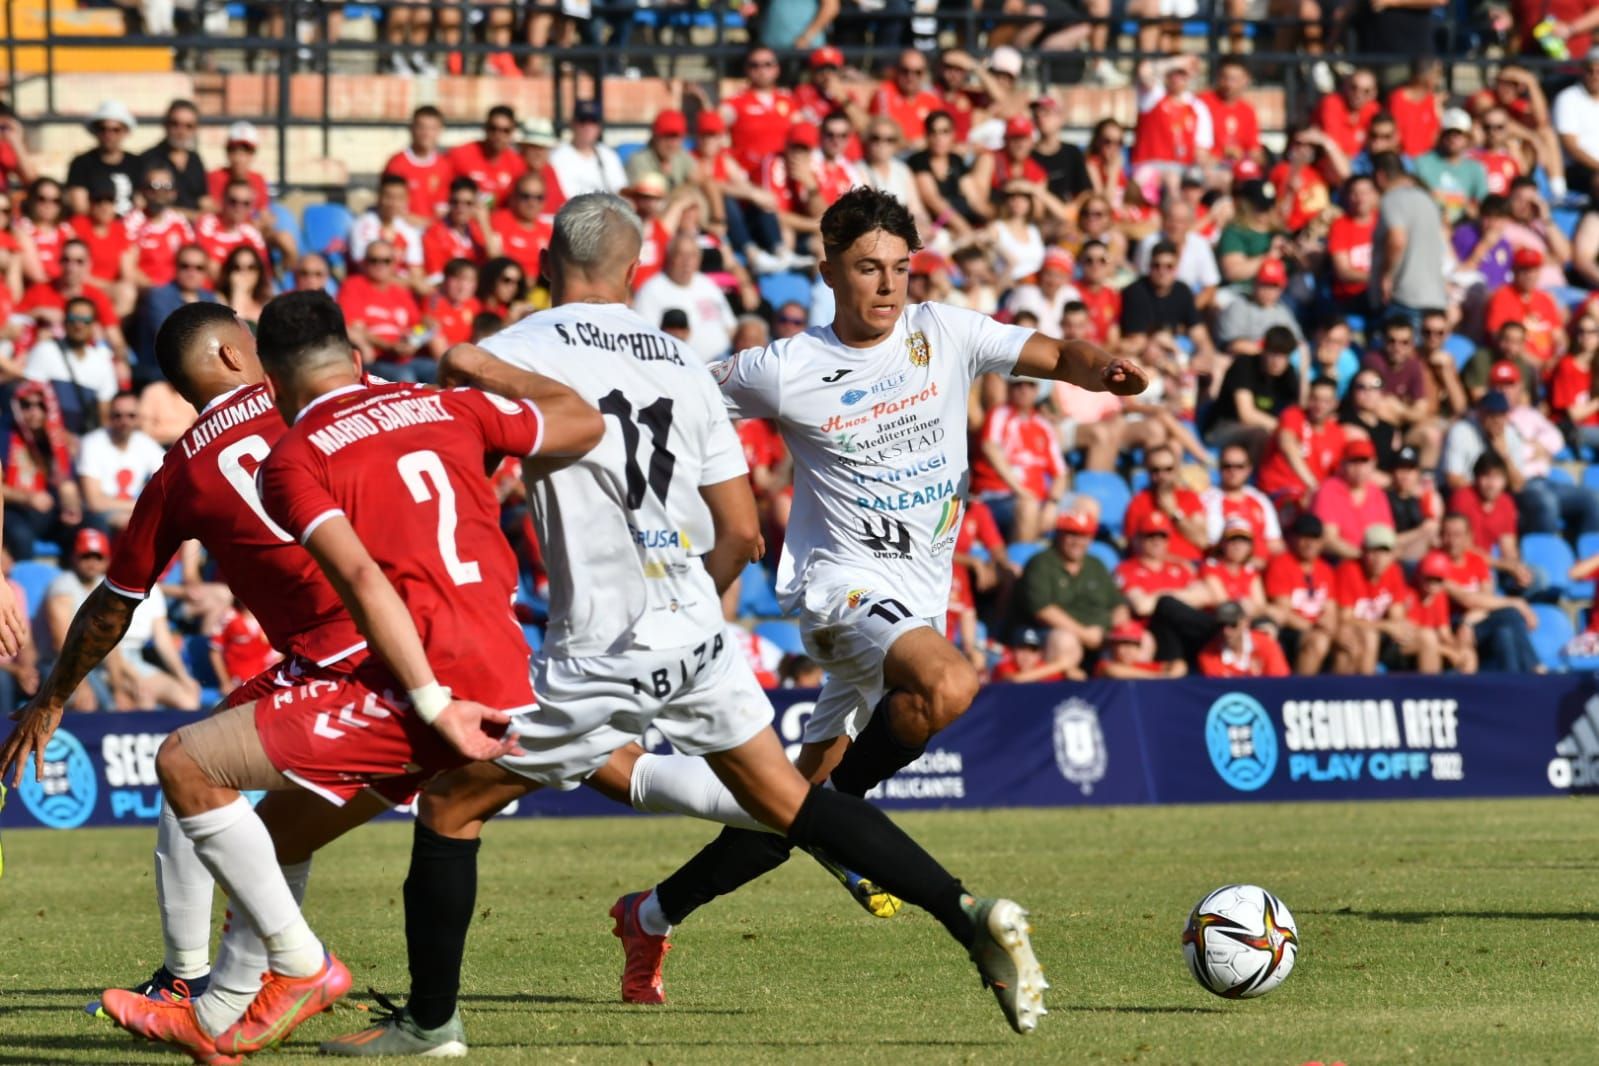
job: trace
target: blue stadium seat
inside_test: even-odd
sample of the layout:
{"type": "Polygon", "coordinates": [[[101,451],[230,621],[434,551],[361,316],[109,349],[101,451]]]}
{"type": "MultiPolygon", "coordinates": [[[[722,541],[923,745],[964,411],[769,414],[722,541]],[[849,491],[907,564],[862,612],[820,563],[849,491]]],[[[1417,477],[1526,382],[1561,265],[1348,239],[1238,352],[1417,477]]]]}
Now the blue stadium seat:
{"type": "Polygon", "coordinates": [[[1581,483],[1583,487],[1595,491],[1599,491],[1599,463],[1594,463],[1585,467],[1581,483]]]}
{"type": "Polygon", "coordinates": [[[645,147],[644,142],[629,142],[613,146],[620,160],[625,166],[633,155],[645,147]]]}
{"type": "MultiPolygon", "coordinates": [[[[192,676],[205,688],[219,688],[222,679],[218,678],[212,664],[209,639],[205,636],[196,634],[185,638],[182,645],[182,653],[183,659],[192,676]]],[[[202,708],[211,706],[202,700],[202,708]]]]}
{"type": "Polygon", "coordinates": [[[1564,671],[1567,666],[1562,652],[1573,635],[1573,626],[1565,611],[1556,606],[1545,604],[1534,604],[1533,609],[1538,620],[1538,627],[1529,634],[1533,646],[1541,662],[1551,671],[1564,671]]]}
{"type": "Polygon", "coordinates": [[[523,625],[521,629],[530,651],[536,653],[542,649],[544,633],[541,627],[534,625],[523,625]]]}
{"type": "Polygon", "coordinates": [[[1473,341],[1469,338],[1459,334],[1451,334],[1447,339],[1444,346],[1445,350],[1454,356],[1457,368],[1463,368],[1475,353],[1476,347],[1473,341]]]}
{"type": "Polygon", "coordinates": [[[1366,316],[1358,313],[1346,313],[1344,317],[1347,325],[1351,333],[1363,339],[1365,338],[1368,324],[1366,316]]]}
{"type": "Polygon", "coordinates": [[[811,305],[812,288],[810,279],[803,274],[792,272],[763,275],[758,278],[758,287],[762,296],[774,310],[781,308],[784,304],[792,302],[798,303],[808,310],[811,305]]]}
{"type": "Polygon", "coordinates": [[[1588,290],[1573,286],[1556,286],[1547,290],[1556,300],[1569,310],[1575,308],[1591,295],[1588,290]]]}
{"type": "Polygon", "coordinates": [[[1547,476],[1548,480],[1553,483],[1568,485],[1576,485],[1575,479],[1567,469],[1561,466],[1552,466],[1547,476]]]}
{"type": "Polygon", "coordinates": [[[23,589],[26,599],[24,613],[31,619],[42,605],[48,586],[63,572],[56,565],[35,559],[16,563],[10,576],[23,589]]]}
{"type": "Polygon", "coordinates": [[[1582,211],[1571,208],[1554,208],[1551,212],[1551,219],[1562,233],[1569,239],[1573,238],[1581,217],[1582,211]]]}
{"type": "Polygon", "coordinates": [[[1571,548],[1558,534],[1532,533],[1523,536],[1519,544],[1523,561],[1541,576],[1543,584],[1552,592],[1560,596],[1570,596],[1568,574],[1575,560],[1571,548]]]}
{"type": "Polygon", "coordinates": [[[1114,546],[1104,541],[1097,540],[1090,542],[1088,549],[1089,554],[1099,559],[1108,570],[1114,572],[1122,560],[1121,556],[1114,546]]]}
{"type": "Polygon", "coordinates": [[[1575,555],[1578,560],[1589,558],[1595,555],[1599,555],[1599,532],[1582,533],[1578,538],[1575,555]]]}
{"type": "Polygon", "coordinates": [[[304,249],[328,256],[335,256],[342,260],[348,248],[348,240],[353,224],[353,215],[345,205],[331,202],[307,205],[303,213],[304,249]]]}
{"type": "Polygon", "coordinates": [[[279,201],[273,201],[270,205],[270,212],[272,216],[274,226],[278,232],[286,233],[293,237],[297,247],[305,247],[305,241],[299,222],[291,210],[279,201]]]}
{"type": "Polygon", "coordinates": [[[784,619],[759,622],[753,628],[754,634],[770,642],[787,654],[806,654],[798,622],[784,619]]]}
{"type": "Polygon", "coordinates": [[[1100,518],[1102,526],[1114,534],[1121,535],[1127,508],[1133,496],[1126,482],[1119,476],[1113,473],[1094,471],[1084,471],[1077,474],[1073,486],[1073,491],[1091,496],[1099,503],[1101,510],[1100,518]]]}
{"type": "Polygon", "coordinates": [[[1042,540],[1018,542],[1007,546],[1007,554],[1013,563],[1021,567],[1025,567],[1029,561],[1047,547],[1047,543],[1042,540]]]}
{"type": "Polygon", "coordinates": [[[1150,478],[1148,470],[1141,466],[1132,471],[1128,479],[1130,489],[1133,494],[1143,491],[1149,484],[1150,478]]]}
{"type": "Polygon", "coordinates": [[[775,594],[771,580],[762,566],[758,562],[749,563],[742,575],[739,594],[738,613],[739,617],[780,617],[783,613],[775,594]]]}

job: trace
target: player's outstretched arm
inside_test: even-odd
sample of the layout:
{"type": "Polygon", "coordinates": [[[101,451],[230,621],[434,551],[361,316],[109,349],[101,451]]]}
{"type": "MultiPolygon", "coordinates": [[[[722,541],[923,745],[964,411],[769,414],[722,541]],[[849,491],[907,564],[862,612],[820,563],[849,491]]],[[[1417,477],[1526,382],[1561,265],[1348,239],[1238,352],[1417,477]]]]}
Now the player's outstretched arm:
{"type": "Polygon", "coordinates": [[[1063,381],[1090,391],[1105,391],[1124,396],[1140,395],[1148,386],[1147,374],[1134,360],[1111,353],[1089,342],[1076,340],[1056,340],[1035,332],[1024,345],[1017,359],[1014,375],[1063,381]]]}
{"type": "Polygon", "coordinates": [[[125,634],[138,603],[116,593],[103,583],[91,591],[74,616],[66,635],[61,653],[34,698],[12,717],[19,723],[0,749],[0,782],[10,775],[13,785],[19,784],[30,755],[35,760],[37,773],[42,773],[43,753],[61,718],[65,705],[92,669],[104,660],[125,634]]]}
{"type": "Polygon", "coordinates": [[[545,457],[577,457],[585,454],[599,443],[604,431],[604,417],[569,386],[543,375],[513,366],[476,345],[458,344],[447,351],[439,366],[438,383],[445,387],[468,386],[509,398],[531,400],[544,418],[544,431],[538,454],[545,457]]]}
{"type": "Polygon", "coordinates": [[[746,476],[741,476],[700,488],[700,493],[712,515],[715,543],[703,559],[706,569],[713,579],[719,595],[725,592],[737,579],[749,562],[759,560],[764,553],[757,507],[746,476]]]}
{"type": "Polygon", "coordinates": [[[484,729],[484,725],[509,723],[508,713],[469,701],[454,699],[449,689],[438,684],[408,609],[344,516],[338,514],[320,523],[304,544],[325,574],[371,647],[409,693],[416,714],[435,728],[459,753],[474,760],[489,760],[517,751],[513,737],[493,738],[484,729]]]}

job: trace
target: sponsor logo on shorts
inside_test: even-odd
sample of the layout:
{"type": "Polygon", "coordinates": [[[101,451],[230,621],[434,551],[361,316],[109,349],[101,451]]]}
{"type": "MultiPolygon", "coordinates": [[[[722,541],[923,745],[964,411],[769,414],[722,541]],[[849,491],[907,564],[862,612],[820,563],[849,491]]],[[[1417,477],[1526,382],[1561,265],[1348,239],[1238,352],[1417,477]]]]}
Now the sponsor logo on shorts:
{"type": "Polygon", "coordinates": [[[1275,729],[1265,709],[1257,700],[1243,693],[1229,693],[1216,700],[1208,711],[1205,728],[1206,747],[1214,768],[1225,783],[1235,790],[1248,792],[1257,790],[1266,784],[1276,767],[1278,759],[1278,743],[1275,729]]]}
{"type": "Polygon", "coordinates": [[[1093,786],[1105,777],[1108,766],[1108,754],[1096,707],[1082,700],[1073,698],[1057,706],[1054,711],[1053,742],[1057,767],[1066,780],[1079,787],[1084,795],[1092,794],[1093,786]]]}
{"type": "Polygon", "coordinates": [[[914,367],[927,367],[930,362],[930,345],[925,335],[921,330],[908,335],[906,342],[909,361],[914,367]]]}
{"type": "Polygon", "coordinates": [[[33,760],[29,759],[17,793],[24,806],[43,826],[56,829],[72,829],[84,824],[93,813],[98,792],[96,769],[82,743],[67,729],[58,729],[45,747],[43,773],[38,776],[33,760]]]}

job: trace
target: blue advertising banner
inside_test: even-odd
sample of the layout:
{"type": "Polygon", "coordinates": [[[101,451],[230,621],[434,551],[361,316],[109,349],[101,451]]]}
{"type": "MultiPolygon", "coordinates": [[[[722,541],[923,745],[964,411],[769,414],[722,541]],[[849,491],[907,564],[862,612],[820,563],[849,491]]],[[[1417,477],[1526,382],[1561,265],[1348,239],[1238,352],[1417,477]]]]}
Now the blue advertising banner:
{"type": "MultiPolygon", "coordinates": [[[[1545,795],[1599,788],[1599,690],[1592,675],[1482,677],[1403,677],[1176,681],[988,686],[965,716],[937,738],[923,758],[874,790],[871,797],[889,809],[1545,795]]],[[[5,827],[152,824],[161,808],[153,758],[165,734],[195,719],[175,713],[69,715],[46,750],[44,775],[36,777],[31,766],[0,818],[5,827]]],[[[621,814],[627,810],[586,789],[533,794],[508,813],[523,817],[621,814]]],[[[811,705],[809,693],[779,692],[775,726],[786,743],[796,746],[811,705]]],[[[658,733],[644,737],[652,750],[667,750],[658,733]]]]}

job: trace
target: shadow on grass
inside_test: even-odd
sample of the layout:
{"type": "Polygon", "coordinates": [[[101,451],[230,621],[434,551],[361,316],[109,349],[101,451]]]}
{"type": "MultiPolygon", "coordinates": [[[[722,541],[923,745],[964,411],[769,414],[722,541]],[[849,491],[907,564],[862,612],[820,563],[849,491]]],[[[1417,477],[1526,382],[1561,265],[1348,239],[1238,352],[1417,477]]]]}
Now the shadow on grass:
{"type": "Polygon", "coordinates": [[[650,1048],[683,1047],[709,1051],[724,1048],[809,1049],[847,1047],[854,1049],[865,1047],[945,1048],[968,1047],[994,1048],[1006,1043],[1004,1036],[989,1040],[974,1039],[906,1039],[860,1040],[855,1038],[829,1040],[817,1039],[722,1040],[702,1036],[675,1040],[642,1039],[554,1040],[531,1045],[525,1042],[513,1043],[473,1042],[472,1048],[489,1048],[549,1051],[564,1048],[626,1048],[645,1051],[650,1048]]]}
{"type": "Polygon", "coordinates": [[[1369,920],[1405,924],[1421,924],[1446,919],[1599,922],[1599,913],[1589,912],[1510,911],[1502,910],[1474,911],[1457,910],[1445,911],[1414,911],[1358,910],[1351,908],[1341,908],[1334,910],[1303,910],[1299,913],[1336,917],[1357,917],[1369,920]]]}

